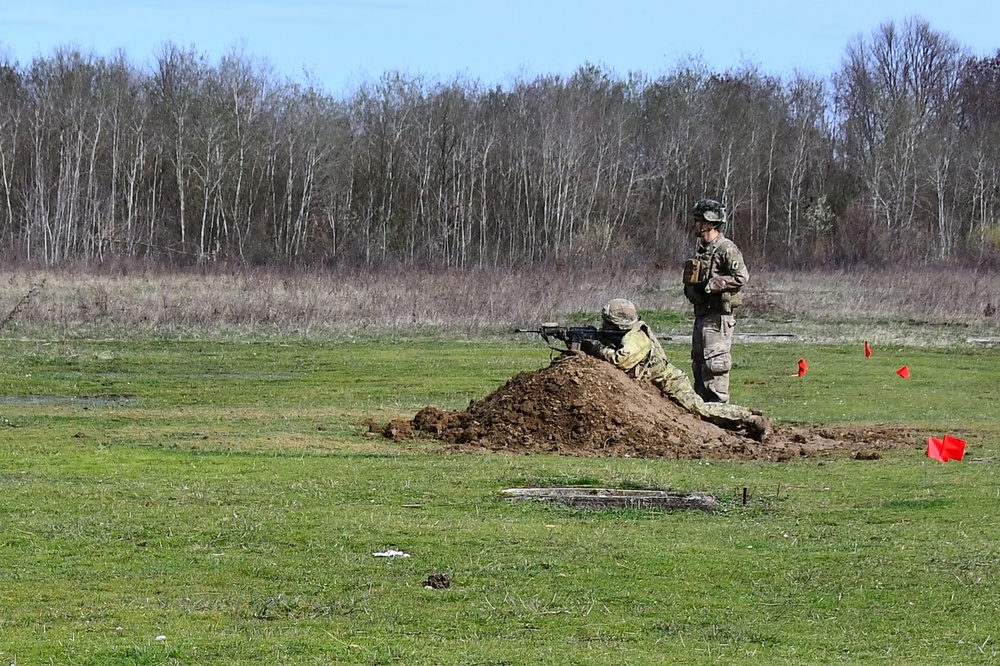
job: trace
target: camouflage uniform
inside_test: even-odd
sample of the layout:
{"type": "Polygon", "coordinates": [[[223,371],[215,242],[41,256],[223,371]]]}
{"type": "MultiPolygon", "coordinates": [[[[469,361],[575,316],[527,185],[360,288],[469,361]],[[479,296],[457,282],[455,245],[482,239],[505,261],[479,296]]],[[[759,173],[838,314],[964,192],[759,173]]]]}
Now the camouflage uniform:
{"type": "MultiPolygon", "coordinates": [[[[743,430],[752,437],[762,440],[770,433],[770,422],[758,413],[734,404],[706,402],[697,394],[685,373],[670,363],[660,344],[646,323],[634,316],[628,319],[609,322],[627,331],[618,347],[606,346],[595,340],[586,342],[582,348],[585,352],[613,364],[636,380],[650,380],[664,395],[704,420],[730,430],[743,430]]],[[[605,322],[616,317],[607,315],[615,302],[632,303],[616,298],[604,311],[605,322]]]]}
{"type": "Polygon", "coordinates": [[[739,248],[719,230],[718,236],[710,242],[700,242],[696,254],[685,264],[684,279],[684,294],[694,306],[695,319],[692,337],[691,364],[695,390],[705,401],[724,403],[729,401],[730,370],[732,365],[731,347],[735,325],[733,310],[741,302],[740,289],[749,281],[749,275],[739,248]]]}

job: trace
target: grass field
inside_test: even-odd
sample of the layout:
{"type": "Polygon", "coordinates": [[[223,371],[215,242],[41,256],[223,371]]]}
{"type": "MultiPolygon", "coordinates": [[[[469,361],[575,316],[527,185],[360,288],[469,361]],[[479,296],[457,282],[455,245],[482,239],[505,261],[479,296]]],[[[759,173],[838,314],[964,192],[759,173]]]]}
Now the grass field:
{"type": "MultiPolygon", "coordinates": [[[[0,344],[0,664],[116,664],[989,664],[998,662],[1000,596],[998,588],[1000,408],[994,387],[1000,356],[993,348],[877,347],[868,360],[857,345],[742,344],[735,350],[734,393],[741,402],[762,406],[781,423],[898,423],[966,438],[970,447],[963,462],[937,463],[917,449],[893,451],[874,461],[842,456],[777,464],[445,454],[433,442],[393,443],[369,433],[364,421],[409,416],[425,405],[459,409],[492,391],[519,371],[543,367],[550,356],[539,340],[380,337],[370,341],[159,339],[146,336],[95,340],[18,335],[0,344]],[[719,513],[589,512],[536,504],[510,504],[496,496],[506,486],[573,483],[709,491],[724,499],[719,513]],[[452,575],[449,589],[425,589],[423,582],[436,571],[452,575]],[[794,377],[798,357],[808,358],[810,373],[794,377]],[[913,373],[907,381],[894,374],[905,363],[913,373]],[[393,548],[410,557],[374,557],[393,548]]],[[[684,344],[666,344],[668,354],[684,357],[684,344]]]]}

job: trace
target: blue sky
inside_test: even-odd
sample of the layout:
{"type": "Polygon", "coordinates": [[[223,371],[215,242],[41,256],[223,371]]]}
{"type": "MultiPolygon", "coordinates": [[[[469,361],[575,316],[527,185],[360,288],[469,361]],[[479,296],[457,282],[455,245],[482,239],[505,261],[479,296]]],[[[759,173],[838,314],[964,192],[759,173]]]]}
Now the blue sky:
{"type": "Polygon", "coordinates": [[[491,0],[159,0],[0,0],[0,53],[24,66],[37,56],[51,56],[58,47],[73,47],[106,56],[122,49],[137,67],[150,63],[166,42],[207,54],[213,62],[232,49],[270,63],[281,76],[303,81],[307,72],[329,93],[352,91],[359,82],[392,70],[447,81],[462,75],[492,85],[542,74],[569,74],[588,61],[623,76],[632,71],[654,76],[689,58],[699,58],[717,72],[751,62],[770,74],[785,76],[797,70],[826,77],[837,70],[848,42],[858,35],[868,36],[884,21],[920,16],[978,56],[994,55],[1000,47],[1000,3],[989,0],[837,0],[822,3],[808,0],[491,0]]]}

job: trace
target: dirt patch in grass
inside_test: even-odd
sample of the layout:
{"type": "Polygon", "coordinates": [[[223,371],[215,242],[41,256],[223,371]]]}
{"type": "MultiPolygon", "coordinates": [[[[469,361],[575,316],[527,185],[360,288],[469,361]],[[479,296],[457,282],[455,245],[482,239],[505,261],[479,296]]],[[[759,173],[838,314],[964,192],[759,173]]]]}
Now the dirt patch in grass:
{"type": "Polygon", "coordinates": [[[877,459],[885,449],[920,447],[921,435],[913,430],[897,427],[802,426],[774,424],[771,436],[763,443],[704,421],[667,399],[651,384],[634,381],[610,364],[585,356],[564,355],[555,359],[547,368],[519,373],[492,394],[471,403],[465,411],[449,411],[427,406],[409,420],[397,419],[378,429],[384,436],[400,441],[426,436],[439,440],[452,450],[601,457],[784,461],[844,451],[860,459],[877,459]]]}

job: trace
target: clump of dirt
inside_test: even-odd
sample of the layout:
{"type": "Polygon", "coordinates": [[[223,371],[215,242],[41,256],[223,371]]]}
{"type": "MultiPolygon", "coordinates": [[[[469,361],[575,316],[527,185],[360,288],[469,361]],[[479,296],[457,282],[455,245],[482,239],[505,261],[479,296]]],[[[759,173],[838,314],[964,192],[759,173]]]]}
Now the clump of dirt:
{"type": "Polygon", "coordinates": [[[450,450],[504,452],[515,454],[547,453],[571,456],[780,461],[841,451],[852,452],[857,459],[875,460],[883,449],[920,446],[920,434],[898,427],[786,426],[774,423],[771,436],[764,443],[704,421],[663,396],[652,384],[634,381],[614,366],[588,356],[564,354],[556,358],[547,368],[519,373],[492,394],[471,403],[465,411],[447,411],[428,406],[419,411],[410,421],[397,419],[378,430],[384,436],[399,441],[425,436],[442,441],[450,450]]]}

